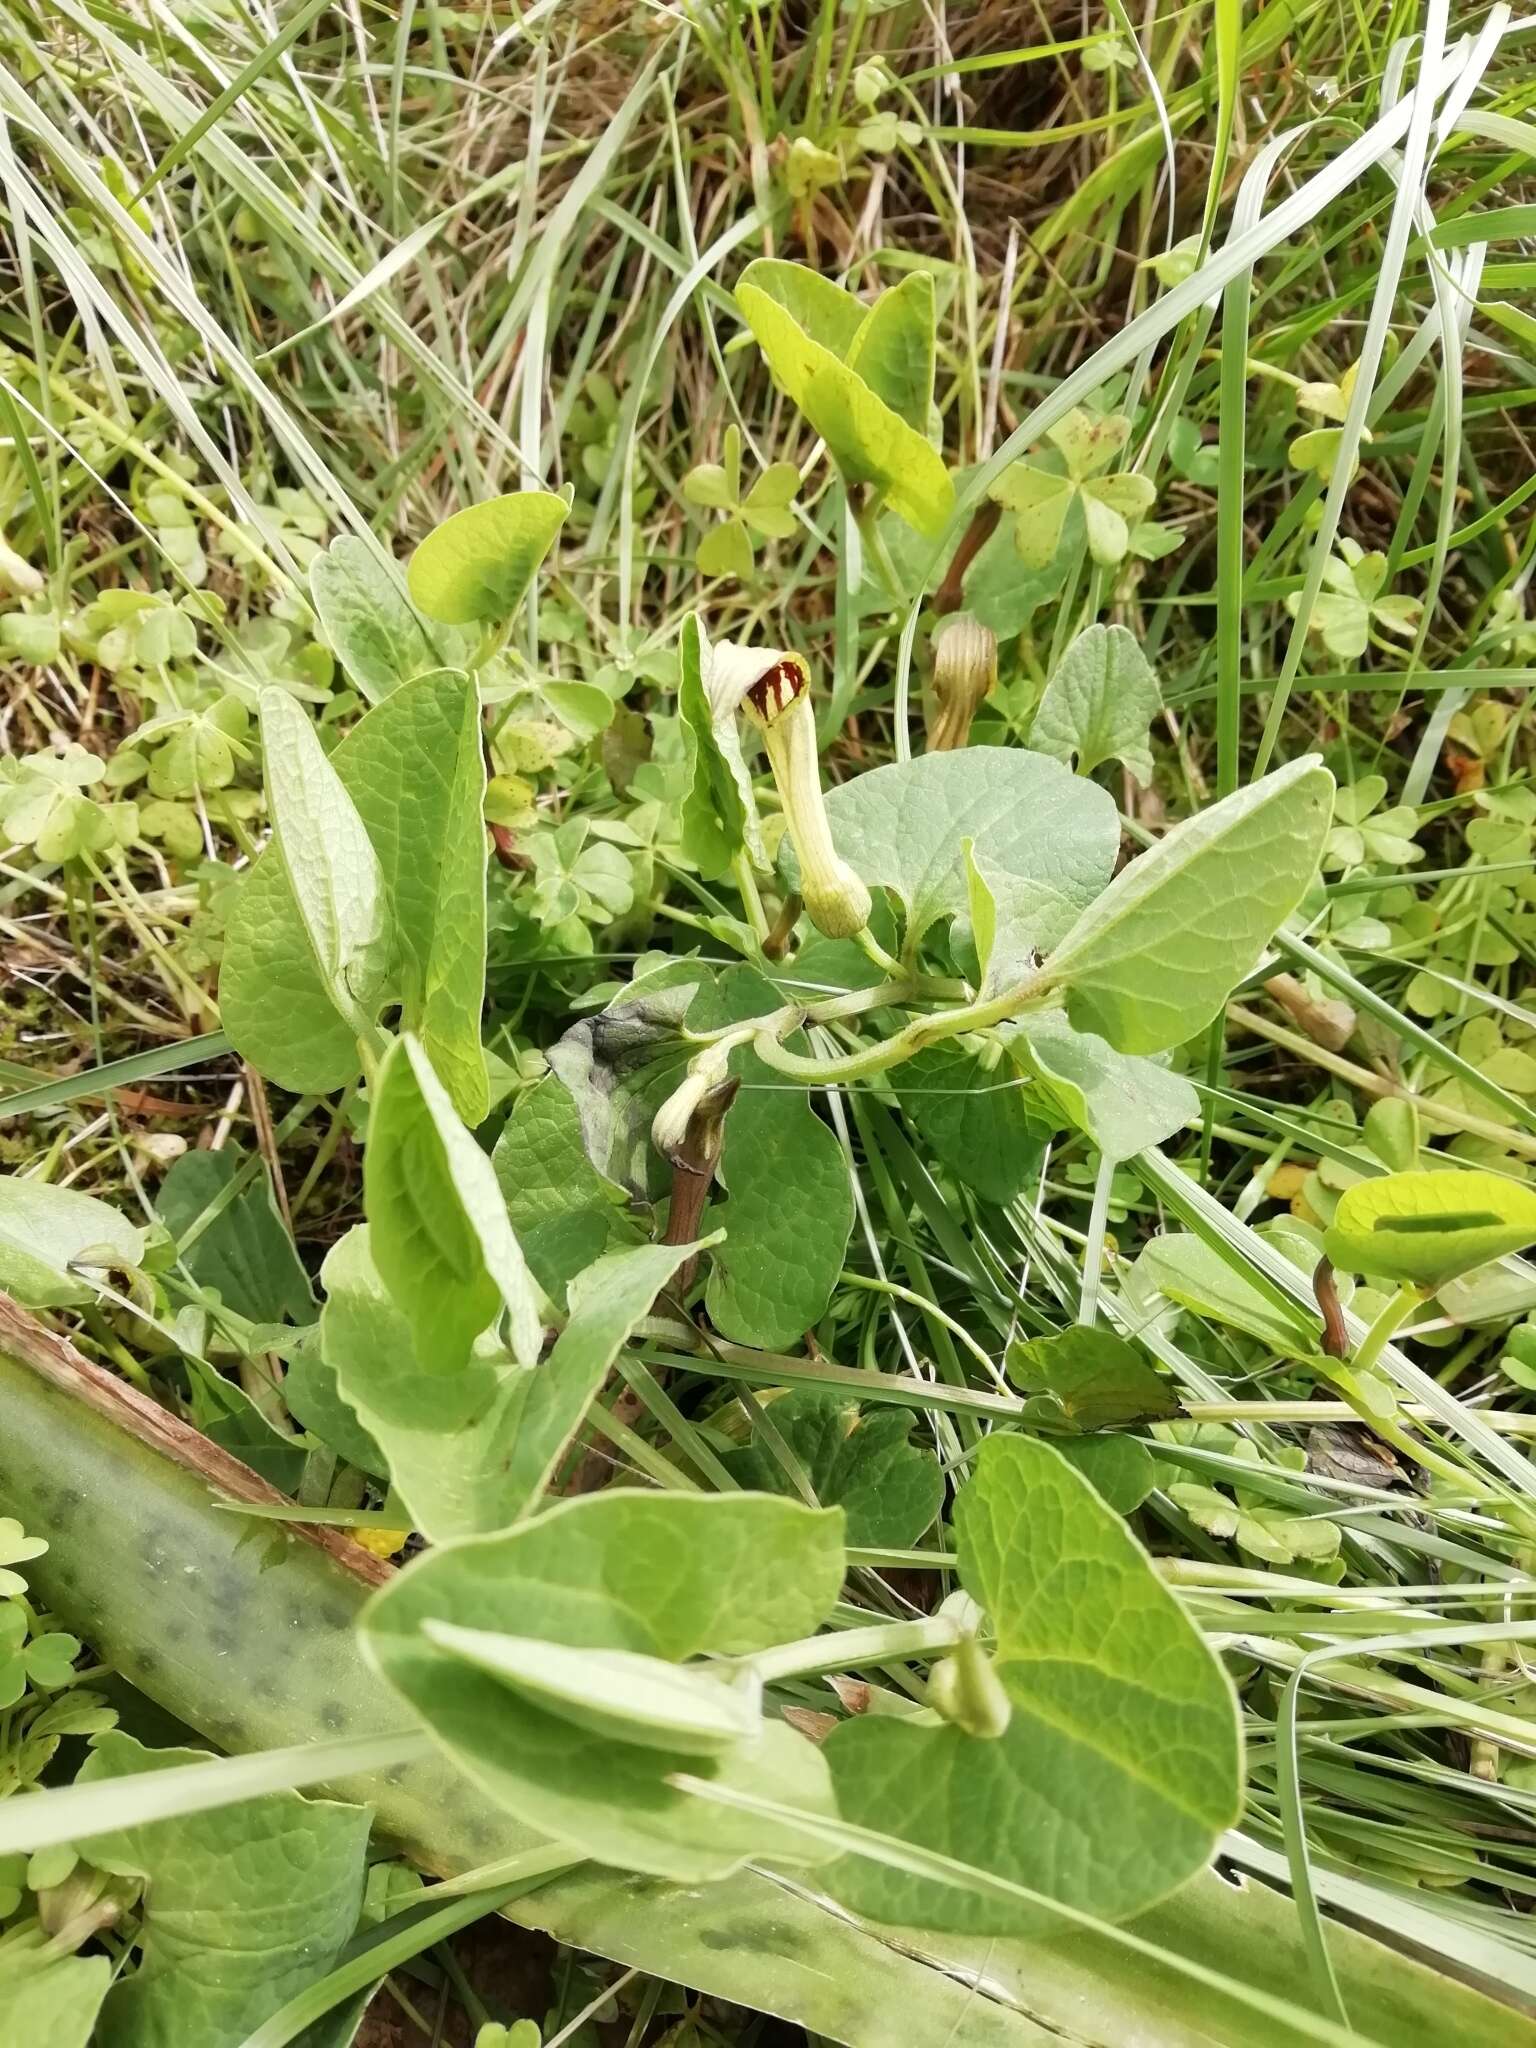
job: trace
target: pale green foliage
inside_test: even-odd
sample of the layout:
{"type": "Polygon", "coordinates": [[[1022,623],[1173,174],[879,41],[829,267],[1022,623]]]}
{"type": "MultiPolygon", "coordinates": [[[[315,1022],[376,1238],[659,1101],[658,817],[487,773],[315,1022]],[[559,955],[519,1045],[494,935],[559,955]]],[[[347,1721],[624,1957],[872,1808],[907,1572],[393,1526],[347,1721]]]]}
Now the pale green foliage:
{"type": "Polygon", "coordinates": [[[614,1650],[684,1665],[704,1652],[739,1655],[816,1627],[832,1607],[843,1572],[842,1515],[763,1496],[666,1496],[612,1490],[551,1508],[507,1534],[447,1547],[418,1562],[370,1603],[363,1628],[366,1652],[483,1792],[532,1826],[600,1859],[684,1880],[725,1874],[750,1857],[816,1862],[828,1852],[788,1825],[703,1805],[670,1785],[671,1774],[685,1768],[813,1810],[832,1810],[821,1753],[776,1722],[712,1760],[656,1747],[654,1742],[595,1735],[590,1712],[568,1716],[548,1694],[540,1704],[429,1640],[427,1621],[538,1638],[575,1649],[614,1650]]]}
{"type": "Polygon", "coordinates": [[[1015,514],[1015,539],[1019,553],[1028,567],[1043,570],[1057,555],[1069,508],[1078,502],[1085,518],[1088,548],[1093,560],[1106,568],[1118,565],[1131,550],[1133,534],[1155,502],[1156,488],[1150,478],[1133,471],[1110,471],[1109,466],[1127,445],[1132,422],[1120,414],[1096,418],[1078,409],[1049,431],[1047,438],[1061,458],[1060,470],[1029,461],[1014,465],[992,488],[992,497],[1015,514]]]}
{"type": "MultiPolygon", "coordinates": [[[[954,1511],[962,1583],[986,1614],[995,1668],[1014,1710],[1005,1734],[989,1739],[888,1717],[858,1716],[839,1726],[824,1745],[844,1817],[892,1833],[1113,1919],[1143,1909],[1197,1871],[1238,1811],[1240,1744],[1234,1697],[1220,1666],[1119,1517],[1047,1446],[1014,1435],[987,1440],[954,1511]]],[[[847,1857],[827,1875],[834,1893],[854,1909],[886,1921],[1016,1934],[1031,1916],[1021,1901],[1002,1904],[847,1857]]]]}
{"type": "Polygon", "coordinates": [[[1072,641],[1050,678],[1030,729],[1030,747],[1074,766],[1079,774],[1089,775],[1104,762],[1118,757],[1144,787],[1151,781],[1154,766],[1147,733],[1161,706],[1156,677],[1132,634],[1122,626],[1093,625],[1072,641]]]}
{"type": "Polygon", "coordinates": [[[542,491],[520,491],[462,508],[434,530],[412,555],[407,576],[413,604],[429,618],[454,625],[510,620],[567,516],[567,499],[542,491]]]}
{"type": "Polygon", "coordinates": [[[104,803],[86,793],[100,785],[107,771],[104,762],[73,742],[59,754],[33,754],[0,762],[0,838],[13,845],[33,846],[40,860],[55,864],[88,854],[102,854],[133,839],[139,825],[136,807],[131,803],[104,803]]]}
{"type": "Polygon", "coordinates": [[[687,503],[719,512],[725,516],[708,530],[698,548],[696,559],[701,575],[743,578],[751,574],[754,560],[753,538],[790,539],[799,526],[791,505],[799,487],[799,472],[792,462],[771,463],[742,494],[740,429],[732,422],[724,432],[721,463],[699,463],[684,476],[681,490],[687,503]]]}
{"type": "Polygon", "coordinates": [[[98,1281],[110,1273],[133,1273],[144,1256],[144,1232],[130,1224],[115,1208],[73,1188],[57,1187],[41,1180],[12,1174],[0,1177],[0,1285],[31,1307],[58,1307],[85,1304],[97,1299],[98,1281]]]}
{"type": "MultiPolygon", "coordinates": [[[[1317,599],[1309,618],[1309,630],[1319,635],[1330,654],[1347,661],[1361,657],[1370,643],[1372,626],[1405,638],[1413,637],[1422,608],[1418,600],[1383,593],[1388,567],[1386,555],[1379,551],[1365,552],[1356,541],[1346,537],[1339,542],[1339,554],[1331,557],[1323,572],[1324,589],[1317,599]]],[[[1299,607],[1299,593],[1292,593],[1286,601],[1294,615],[1299,607]]]]}
{"type": "Polygon", "coordinates": [[[1536,1242],[1536,1190],[1492,1173],[1477,1171],[1432,1170],[1397,1173],[1358,1182],[1344,1192],[1323,1242],[1330,1258],[1343,1269],[1431,1291],[1445,1282],[1536,1242]]]}
{"type": "Polygon", "coordinates": [[[1068,1014],[1079,1028],[1099,1031],[1119,1051],[1146,1053],[1180,1044],[1216,1015],[1231,989],[1249,973],[1276,929],[1297,905],[1315,872],[1331,813],[1333,779],[1314,757],[1306,757],[1241,790],[1176,827],[1150,851],[1131,863],[1082,915],[1048,960],[1049,979],[1065,991],[1068,1014]]]}

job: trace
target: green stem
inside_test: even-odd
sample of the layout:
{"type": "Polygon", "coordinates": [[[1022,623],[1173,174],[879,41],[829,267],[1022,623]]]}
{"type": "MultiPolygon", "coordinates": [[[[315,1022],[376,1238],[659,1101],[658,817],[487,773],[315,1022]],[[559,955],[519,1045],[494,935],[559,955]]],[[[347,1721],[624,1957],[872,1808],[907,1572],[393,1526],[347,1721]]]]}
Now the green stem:
{"type": "Polygon", "coordinates": [[[732,873],[737,885],[750,926],[760,948],[766,942],[770,928],[751,863],[744,851],[738,851],[732,859],[732,873]]]}
{"type": "Polygon", "coordinates": [[[1002,995],[915,1019],[892,1036],[838,1058],[824,1060],[791,1052],[782,1047],[772,1029],[760,1030],[753,1044],[758,1057],[774,1070],[811,1085],[832,1085],[865,1079],[882,1072],[937,1043],[966,1032],[985,1030],[1016,1015],[1045,998],[1052,984],[1039,975],[1002,995]]]}
{"type": "Polygon", "coordinates": [[[766,1683],[863,1666],[901,1661],[954,1647],[967,1633],[953,1617],[941,1614],[912,1621],[891,1622],[796,1640],[739,1660],[741,1668],[751,1670],[766,1683]]]}

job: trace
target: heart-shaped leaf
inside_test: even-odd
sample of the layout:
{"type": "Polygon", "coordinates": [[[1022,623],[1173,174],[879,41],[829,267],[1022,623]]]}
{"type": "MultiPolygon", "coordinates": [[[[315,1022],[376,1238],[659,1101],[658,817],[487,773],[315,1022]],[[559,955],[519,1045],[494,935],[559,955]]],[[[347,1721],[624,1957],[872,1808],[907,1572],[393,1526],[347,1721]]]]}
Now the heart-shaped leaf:
{"type": "Polygon", "coordinates": [[[1147,730],[1161,707],[1157,679],[1133,635],[1125,627],[1096,625],[1088,627],[1069,645],[1049,680],[1030,731],[1030,747],[1075,766],[1079,774],[1089,775],[1106,760],[1119,758],[1144,787],[1151,780],[1153,765],[1147,730]]]}
{"type": "MultiPolygon", "coordinates": [[[[864,1407],[843,1392],[800,1387],[767,1403],[773,1431],[797,1459],[819,1505],[841,1507],[847,1517],[847,1542],[862,1547],[902,1548],[913,1545],[933,1521],[944,1495],[944,1480],[936,1458],[908,1441],[916,1418],[910,1411],[878,1406],[864,1407]]],[[[765,1435],[746,1449],[728,1453],[724,1463],[745,1488],[795,1496],[794,1481],[765,1435]]]]}
{"type": "Polygon", "coordinates": [[[1198,1116],[1200,1100],[1189,1080],[1148,1059],[1119,1053],[1098,1034],[1075,1030],[1058,1010],[1046,1010],[1022,1015],[1014,1024],[1000,1027],[1017,1060],[1034,1074],[1049,1102],[1073,1128],[1083,1131],[1107,1160],[1117,1162],[1165,1140],[1198,1116]]]}
{"type": "Polygon", "coordinates": [[[1058,942],[1075,918],[1104,889],[1119,844],[1118,816],[1109,794],[1039,755],[1013,749],[970,747],[879,767],[828,793],[827,810],[837,848],[867,883],[891,887],[907,909],[909,946],[940,917],[970,913],[964,841],[970,840],[988,875],[1009,877],[1024,886],[999,903],[998,947],[1047,949],[1058,942]],[[1006,907],[1010,929],[1002,930],[1006,907]]]}
{"type": "Polygon", "coordinates": [[[727,1813],[670,1785],[683,1771],[825,1814],[833,1809],[822,1753],[778,1721],[712,1757],[657,1746],[655,1728],[623,1737],[615,1714],[601,1733],[592,1726],[594,1700],[572,1715],[548,1685],[539,1701],[456,1652],[447,1628],[530,1638],[576,1651],[619,1652],[682,1667],[706,1653],[739,1655],[816,1630],[836,1600],[845,1568],[841,1514],[767,1496],[666,1495],[617,1490],[557,1505],[508,1533],[446,1546],[418,1560],[370,1602],[362,1621],[365,1651],[482,1791],[529,1825],[604,1862],[688,1882],[725,1874],[749,1858],[817,1862],[828,1852],[787,1823],[727,1813]]]}
{"type": "Polygon", "coordinates": [[[1442,1284],[1536,1242],[1536,1188],[1478,1169],[1400,1172],[1358,1182],[1344,1192],[1323,1242],[1327,1255],[1340,1268],[1433,1291],[1442,1284]]]}
{"type": "Polygon", "coordinates": [[[0,1175],[0,1286],[31,1307],[63,1307],[92,1303],[99,1293],[93,1277],[111,1270],[133,1272],[144,1255],[144,1234],[109,1205],[82,1192],[14,1174],[0,1175]]]}
{"type": "Polygon", "coordinates": [[[1080,1029],[1097,1031],[1121,1052],[1151,1053],[1181,1044],[1215,1016],[1234,987],[1252,970],[1279,925],[1296,908],[1316,871],[1331,814],[1333,777],[1310,755],[1289,764],[1185,821],[1121,872],[1074,925],[1047,962],[1051,979],[1065,990],[1069,1016],[1080,1029]]]}
{"type": "Polygon", "coordinates": [[[1017,1340],[1008,1347],[1007,1374],[1016,1386],[1041,1400],[1040,1417],[1069,1432],[1086,1432],[1175,1417],[1182,1411],[1175,1392],[1127,1341],[1107,1330],[1079,1325],[1050,1338],[1017,1340]]]}
{"type": "MultiPolygon", "coordinates": [[[[860,1715],[839,1725],[824,1744],[844,1818],[989,1870],[1085,1911],[1115,1920],[1143,1910],[1200,1870],[1240,1808],[1240,1735],[1233,1692],[1217,1660],[1120,1518],[1050,1446],[1012,1434],[985,1441],[954,1512],[962,1584],[986,1611],[994,1639],[994,1670],[1013,1706],[1006,1732],[992,1738],[894,1717],[860,1715]]],[[[1028,1907],[990,1902],[860,1859],[844,1858],[822,1880],[852,1910],[897,1923],[1019,1935],[1031,1922],[1028,1907]]]]}
{"type": "Polygon", "coordinates": [[[408,572],[410,595],[417,608],[429,618],[449,624],[508,620],[515,612],[567,515],[566,498],[542,491],[520,491],[463,508],[437,527],[412,554],[408,572]]]}

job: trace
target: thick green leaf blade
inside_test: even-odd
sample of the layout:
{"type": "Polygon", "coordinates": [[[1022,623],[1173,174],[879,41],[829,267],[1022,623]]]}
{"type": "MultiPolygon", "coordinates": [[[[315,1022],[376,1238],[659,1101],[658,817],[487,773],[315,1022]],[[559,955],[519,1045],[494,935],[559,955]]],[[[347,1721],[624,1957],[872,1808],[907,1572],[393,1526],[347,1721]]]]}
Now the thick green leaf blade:
{"type": "Polygon", "coordinates": [[[1073,1432],[1093,1431],[1176,1417],[1181,1411],[1177,1395],[1129,1342],[1105,1329],[1077,1325],[1048,1338],[1017,1340],[1009,1346],[1006,1364],[1009,1379],[1024,1392],[1044,1399],[1040,1419],[1059,1418],[1060,1427],[1073,1432]]]}
{"type": "Polygon", "coordinates": [[[1012,1059],[988,1061],[962,1044],[950,1040],[920,1052],[896,1068],[891,1080],[901,1106],[929,1150],[960,1181],[992,1203],[1007,1204],[1035,1187],[1051,1126],[1031,1105],[1032,1091],[1012,1059]]]}
{"type": "MultiPolygon", "coordinates": [[[[93,1836],[88,1851],[91,1862],[106,1871],[147,1878],[141,1966],[114,1986],[103,2008],[104,2037],[117,2048],[237,2048],[250,2030],[295,1992],[326,1975],[359,1919],[371,1816],[368,1809],[280,1792],[215,1810],[93,1836]]],[[[203,1753],[190,1749],[150,1750],[115,1730],[99,1738],[78,1779],[85,1783],[197,1762],[203,1753]]]]}
{"type": "Polygon", "coordinates": [[[31,1307],[65,1307],[95,1302],[99,1290],[93,1275],[107,1271],[134,1271],[144,1255],[144,1235],[109,1205],[79,1191],[15,1174],[0,1175],[0,1286],[31,1307]]]}
{"type": "Polygon", "coordinates": [[[889,408],[926,439],[935,371],[935,308],[933,278],[929,272],[916,271],[877,298],[849,346],[845,358],[848,365],[889,408]]]}
{"type": "Polygon", "coordinates": [[[475,1339],[505,1305],[513,1354],[521,1365],[532,1365],[540,1352],[542,1309],[506,1212],[490,1160],[464,1128],[420,1043],[408,1035],[395,1043],[382,1065],[375,1088],[364,1167],[364,1198],[373,1255],[391,1295],[409,1321],[419,1358],[440,1372],[462,1369],[475,1339]]]}
{"type": "Polygon", "coordinates": [[[640,1242],[640,1227],[629,1211],[625,1190],[594,1166],[584,1147],[580,1112],[572,1093],[556,1075],[550,1074],[519,1093],[491,1157],[516,1235],[535,1279],[558,1308],[565,1305],[567,1285],[605,1251],[640,1242]]]}
{"type": "MultiPolygon", "coordinates": [[[[308,1322],[313,1315],[313,1296],[303,1264],[277,1210],[266,1168],[262,1166],[180,1253],[181,1264],[197,1285],[216,1292],[226,1307],[253,1323],[308,1322]]],[[[158,1190],[155,1207],[177,1246],[208,1209],[224,1195],[249,1161],[234,1148],[189,1152],[173,1163],[158,1190]]]]}
{"type": "Polygon", "coordinates": [[[334,1010],[356,1039],[370,1035],[389,969],[392,937],[383,873],[377,855],[352,798],[322,748],[304,708],[285,691],[271,687],[261,693],[260,716],[268,797],[274,828],[298,916],[322,986],[334,1010]]]}
{"type": "MultiPolygon", "coordinates": [[[[743,1084],[725,1120],[724,1140],[716,1178],[725,1199],[713,1198],[707,1213],[708,1228],[724,1228],[725,1240],[712,1254],[705,1298],[712,1322],[726,1336],[762,1349],[795,1345],[825,1312],[840,1273],[855,1216],[848,1162],[835,1133],[815,1112],[805,1090],[785,1085],[745,1046],[731,1055],[730,1073],[743,1084]]],[[[756,971],[740,967],[701,989],[688,1014],[691,1029],[715,1028],[772,1009],[780,997],[756,971]]]]}
{"type": "Polygon", "coordinates": [[[954,503],[953,485],[942,459],[925,438],[882,401],[854,371],[809,336],[782,306],[745,280],[737,288],[737,301],[779,385],[825,442],[846,481],[880,486],[890,509],[923,534],[936,538],[942,530],[954,503]]]}
{"type": "MultiPolygon", "coordinates": [[[[1125,1526],[1080,1474],[1047,1445],[1015,1435],[987,1439],[954,1513],[963,1584],[986,1611],[995,1637],[995,1669],[1014,1706],[1006,1734],[988,1739],[890,1717],[860,1716],[839,1725],[825,1743],[843,1817],[954,1856],[1105,1918],[1120,1919],[1151,1906],[1202,1868],[1240,1804],[1239,1730],[1233,1693],[1220,1665],[1125,1526]]],[[[846,1905],[879,1919],[977,1932],[1020,1934],[1030,1914],[852,1858],[839,1862],[825,1880],[846,1905]]]]}
{"type": "MultiPolygon", "coordinates": [[[[483,783],[474,684],[461,670],[438,670],[406,682],[359,722],[332,756],[336,772],[356,806],[380,862],[397,940],[386,994],[403,1002],[403,1021],[422,1035],[463,1117],[473,1125],[483,1118],[488,1092],[479,1040],[485,952],[485,838],[479,810],[483,783]]],[[[354,1080],[361,1071],[355,1036],[334,1010],[298,926],[298,912],[280,848],[274,844],[255,864],[240,891],[230,923],[220,982],[222,1018],[238,1050],[271,1079],[300,1092],[326,1093],[354,1080]]]]}
{"type": "Polygon", "coordinates": [[[1323,1242],[1328,1256],[1339,1268],[1433,1291],[1442,1284],[1536,1242],[1536,1191],[1523,1183],[1481,1170],[1432,1170],[1390,1174],[1358,1182],[1345,1190],[1323,1242]]]}
{"type": "Polygon", "coordinates": [[[519,491],[463,508],[438,526],[414,552],[407,571],[410,594],[416,607],[430,619],[453,625],[506,620],[514,614],[567,515],[566,498],[540,491],[519,491]]]}
{"type": "Polygon", "coordinates": [[[1011,926],[997,941],[1015,950],[1027,941],[1044,950],[1057,943],[1109,880],[1119,843],[1118,814],[1109,793],[1073,776],[1058,763],[1020,750],[973,747],[879,767],[829,792],[826,806],[837,848],[868,884],[892,887],[907,908],[910,934],[920,933],[941,916],[967,914],[968,894],[963,844],[968,838],[988,869],[1025,885],[998,909],[1011,926]]]}
{"type": "Polygon", "coordinates": [[[343,533],[314,558],[309,571],[310,594],[325,635],[351,682],[370,703],[377,703],[403,683],[437,665],[438,657],[424,628],[396,580],[371,548],[355,534],[343,533]]]}
{"type": "Polygon", "coordinates": [[[780,306],[812,340],[840,359],[846,358],[870,311],[866,303],[818,271],[782,259],[759,258],[747,266],[739,281],[761,292],[780,306]]]}
{"type": "Polygon", "coordinates": [[[1099,1033],[1120,1052],[1151,1053],[1181,1044],[1216,1016],[1231,990],[1250,972],[1280,924],[1295,909],[1315,873],[1331,814],[1334,779],[1315,757],[1303,757],[1176,826],[1157,846],[1124,869],[1062,939],[1048,962],[1050,977],[1066,994],[1068,1013],[1078,1028],[1099,1033]]]}
{"type": "Polygon", "coordinates": [[[1148,739],[1150,725],[1162,706],[1157,679],[1133,635],[1125,627],[1094,624],[1070,643],[1048,682],[1030,730],[1030,747],[1076,767],[1078,774],[1089,775],[1104,762],[1118,757],[1144,787],[1151,780],[1153,765],[1148,739]]]}
{"type": "MultiPolygon", "coordinates": [[[[796,1457],[820,1506],[843,1508],[849,1545],[874,1548],[910,1548],[932,1523],[944,1496],[944,1480],[935,1456],[910,1443],[914,1414],[892,1408],[863,1407],[841,1391],[796,1388],[767,1404],[773,1430],[796,1457]]],[[[794,1482],[765,1436],[745,1449],[725,1454],[723,1462],[744,1488],[798,1497],[794,1482]]]]}
{"type": "Polygon", "coordinates": [[[553,1507],[507,1534],[441,1548],[418,1561],[370,1602],[362,1623],[365,1651],[448,1753],[490,1797],[532,1826],[606,1862],[688,1881],[729,1872],[750,1856],[815,1862],[826,1853],[791,1827],[721,1813],[669,1785],[670,1775],[686,1769],[746,1790],[792,1785],[791,1798],[832,1811],[822,1754],[781,1723],[767,1723],[759,1739],[712,1759],[613,1739],[522,1697],[427,1640],[425,1622],[535,1637],[576,1649],[619,1650],[680,1664],[705,1652],[740,1653],[816,1629],[836,1599],[844,1567],[841,1515],[763,1496],[656,1495],[613,1490],[553,1507]]]}
{"type": "Polygon", "coordinates": [[[462,670],[444,669],[419,677],[399,689],[377,713],[361,722],[348,747],[343,774],[380,859],[398,941],[390,991],[400,999],[402,1027],[419,1034],[463,1121],[474,1127],[487,1114],[489,1091],[481,1040],[487,929],[487,848],[482,812],[485,782],[478,695],[473,680],[462,670]]]}
{"type": "Polygon", "coordinates": [[[107,1956],[58,1955],[13,1944],[0,1951],[0,2048],[88,2048],[104,1998],[112,1985],[113,1965],[107,1956]]]}
{"type": "Polygon", "coordinates": [[[1071,1126],[1086,1133],[1105,1158],[1116,1163],[1166,1139],[1198,1117],[1200,1101],[1190,1081],[1149,1060],[1121,1053],[1095,1033],[1075,1030],[1058,1010],[1024,1014],[1014,1025],[1003,1028],[1016,1057],[1034,1074],[1047,1098],[1071,1126]]]}

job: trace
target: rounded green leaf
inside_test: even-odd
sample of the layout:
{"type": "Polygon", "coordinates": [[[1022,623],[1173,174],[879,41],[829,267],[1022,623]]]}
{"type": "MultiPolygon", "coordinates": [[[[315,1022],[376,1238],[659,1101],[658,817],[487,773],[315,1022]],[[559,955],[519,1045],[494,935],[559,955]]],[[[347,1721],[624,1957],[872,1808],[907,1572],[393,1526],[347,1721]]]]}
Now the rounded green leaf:
{"type": "Polygon", "coordinates": [[[1079,1030],[1097,1032],[1121,1053],[1151,1053],[1180,1045],[1217,1015],[1229,994],[1253,968],[1281,923],[1296,908],[1315,873],[1331,816],[1334,778],[1310,755],[1285,766],[1175,827],[1153,849],[1128,865],[1071,928],[1048,962],[1051,979],[1065,990],[1069,1018],[1079,1030]]]}
{"type": "Polygon", "coordinates": [[[1536,1241],[1536,1189],[1488,1172],[1444,1170],[1396,1173],[1357,1183],[1345,1192],[1323,1243],[1328,1256],[1340,1268],[1430,1290],[1475,1268],[1521,1250],[1536,1241]]]}
{"type": "Polygon", "coordinates": [[[464,508],[435,529],[418,547],[409,562],[408,581],[412,602],[428,617],[450,625],[503,620],[513,615],[567,515],[565,498],[541,491],[520,491],[464,508]]]}
{"type": "MultiPolygon", "coordinates": [[[[1233,1692],[1215,1655],[1123,1522],[1084,1478],[1046,1444],[1009,1434],[987,1439],[954,1513],[962,1584],[988,1615],[994,1671],[1013,1706],[1006,1732],[988,1739],[906,1718],[862,1714],[840,1724],[824,1743],[843,1818],[970,1863],[1095,1915],[1117,1920],[1141,1911],[1196,1874],[1241,1809],[1240,1734],[1233,1692]]],[[[968,1932],[1027,1933],[1029,1909],[986,1899],[855,1857],[846,1857],[823,1880],[844,1905],[875,1919],[968,1932]]]]}

